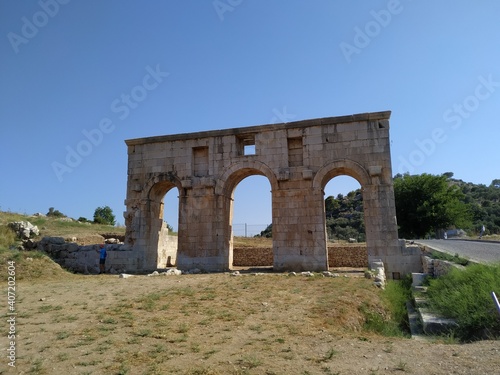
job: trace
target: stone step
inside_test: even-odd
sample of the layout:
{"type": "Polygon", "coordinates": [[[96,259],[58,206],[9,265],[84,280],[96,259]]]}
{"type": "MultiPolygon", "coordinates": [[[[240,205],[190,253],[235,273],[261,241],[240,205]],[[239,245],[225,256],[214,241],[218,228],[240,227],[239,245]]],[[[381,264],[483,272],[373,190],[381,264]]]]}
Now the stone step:
{"type": "Polygon", "coordinates": [[[410,330],[412,339],[423,341],[428,340],[428,339],[424,334],[422,323],[420,316],[413,306],[412,301],[407,301],[406,304],[408,314],[410,330]]]}
{"type": "MultiPolygon", "coordinates": [[[[436,335],[445,334],[451,331],[457,325],[456,320],[445,318],[434,312],[429,309],[426,297],[427,287],[421,285],[427,275],[422,273],[413,273],[412,276],[413,281],[412,284],[413,296],[415,307],[414,309],[412,303],[407,303],[407,307],[410,321],[410,329],[412,326],[412,319],[414,325],[415,335],[436,335]],[[410,307],[412,312],[410,314],[410,307]]],[[[412,328],[412,338],[414,334],[412,328]]]]}
{"type": "Polygon", "coordinates": [[[422,322],[422,327],[425,334],[430,335],[436,335],[445,334],[449,332],[458,325],[455,320],[443,317],[431,311],[426,308],[417,308],[418,313],[422,322]]]}

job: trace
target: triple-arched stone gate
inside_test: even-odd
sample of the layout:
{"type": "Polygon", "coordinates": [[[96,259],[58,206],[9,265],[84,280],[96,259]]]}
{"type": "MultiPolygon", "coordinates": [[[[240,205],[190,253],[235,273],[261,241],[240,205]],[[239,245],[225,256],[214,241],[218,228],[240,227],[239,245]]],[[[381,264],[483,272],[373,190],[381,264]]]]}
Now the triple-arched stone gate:
{"type": "Polygon", "coordinates": [[[196,268],[206,271],[229,270],[232,265],[232,204],[235,187],[243,179],[251,175],[263,175],[270,181],[272,200],[273,254],[273,269],[277,271],[294,270],[322,271],[328,269],[327,240],[325,225],[324,189],[329,180],[339,175],[347,175],[356,179],[362,188],[367,245],[369,260],[382,259],[390,278],[413,271],[415,257],[405,255],[398,243],[391,166],[389,134],[389,112],[379,112],[268,125],[126,140],[128,151],[128,177],[125,219],[126,227],[126,244],[137,257],[137,271],[154,270],[175,263],[179,269],[186,270],[196,268]],[[170,189],[177,189],[179,195],[178,252],[166,256],[165,227],[163,220],[163,198],[170,189]]]}

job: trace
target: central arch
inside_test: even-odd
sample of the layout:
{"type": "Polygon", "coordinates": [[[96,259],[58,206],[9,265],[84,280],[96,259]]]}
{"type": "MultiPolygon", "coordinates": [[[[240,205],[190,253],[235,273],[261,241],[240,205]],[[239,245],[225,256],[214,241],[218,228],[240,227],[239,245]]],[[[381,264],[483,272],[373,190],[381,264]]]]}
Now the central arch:
{"type": "MultiPolygon", "coordinates": [[[[278,182],[273,172],[265,163],[253,160],[249,161],[243,161],[232,165],[223,173],[216,186],[216,193],[222,201],[224,207],[222,221],[221,225],[224,233],[227,233],[226,240],[224,244],[224,252],[227,257],[227,264],[229,269],[233,268],[233,231],[232,224],[233,212],[234,192],[238,184],[245,178],[256,175],[266,177],[271,186],[271,198],[276,189],[278,182]]],[[[274,199],[272,197],[272,212],[274,217],[274,199]]]]}

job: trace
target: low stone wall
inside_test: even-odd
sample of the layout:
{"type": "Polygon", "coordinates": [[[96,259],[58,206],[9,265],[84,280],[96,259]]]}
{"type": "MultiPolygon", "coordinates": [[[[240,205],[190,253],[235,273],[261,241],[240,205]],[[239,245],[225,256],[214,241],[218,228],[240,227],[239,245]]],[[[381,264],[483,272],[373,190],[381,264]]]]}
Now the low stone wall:
{"type": "MultiPolygon", "coordinates": [[[[364,268],[368,268],[368,258],[366,245],[354,244],[348,244],[344,245],[328,246],[328,251],[329,267],[341,267],[364,268]]],[[[233,249],[233,266],[242,267],[266,266],[271,267],[273,266],[273,255],[272,248],[260,248],[238,247],[233,249]]]]}
{"type": "Polygon", "coordinates": [[[328,247],[328,253],[329,267],[341,267],[364,268],[368,268],[368,257],[366,245],[354,244],[346,244],[344,245],[337,245],[328,247]]]}
{"type": "Polygon", "coordinates": [[[242,247],[238,247],[233,249],[233,266],[242,267],[266,266],[273,267],[273,255],[272,248],[256,248],[242,247]]]}
{"type": "Polygon", "coordinates": [[[427,274],[433,277],[439,277],[444,275],[448,273],[453,268],[457,268],[462,269],[466,267],[456,264],[452,262],[444,260],[437,259],[433,259],[427,256],[422,256],[423,273],[427,274]]]}
{"type": "MultiPolygon", "coordinates": [[[[36,249],[47,253],[50,257],[64,268],[74,272],[85,273],[99,273],[99,244],[92,245],[80,246],[76,243],[72,242],[66,242],[64,238],[60,237],[45,237],[36,243],[36,249]]],[[[105,246],[107,250],[106,268],[106,272],[115,273],[123,273],[138,269],[139,258],[135,252],[129,249],[123,244],[109,244],[105,246]]]]}
{"type": "MultiPolygon", "coordinates": [[[[81,273],[99,273],[99,244],[82,246],[74,242],[67,242],[63,237],[45,237],[36,243],[35,248],[45,252],[65,269],[81,273]]],[[[366,246],[357,244],[334,245],[328,248],[329,267],[343,267],[368,268],[368,259],[366,246]]],[[[128,247],[122,244],[107,244],[106,272],[117,273],[123,273],[138,269],[142,258],[128,247]]],[[[239,267],[273,266],[273,255],[272,248],[260,248],[238,247],[233,249],[233,265],[239,267]]],[[[176,246],[176,238],[169,238],[169,245],[163,248],[172,250],[159,252],[160,265],[167,267],[169,262],[175,265],[175,255],[173,251],[176,246]]]]}

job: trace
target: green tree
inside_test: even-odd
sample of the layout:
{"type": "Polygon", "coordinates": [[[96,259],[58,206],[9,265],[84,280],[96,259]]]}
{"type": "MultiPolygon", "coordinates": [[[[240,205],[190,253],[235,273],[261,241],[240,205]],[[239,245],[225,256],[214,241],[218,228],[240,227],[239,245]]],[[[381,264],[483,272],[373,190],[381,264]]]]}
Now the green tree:
{"type": "Polygon", "coordinates": [[[269,224],[264,230],[260,232],[260,234],[253,236],[255,237],[259,237],[272,238],[272,224],[269,224]]]}
{"type": "Polygon", "coordinates": [[[439,176],[427,174],[413,175],[405,174],[394,179],[394,187],[396,206],[396,211],[399,228],[399,236],[405,238],[421,238],[440,229],[447,229],[452,226],[465,228],[471,226],[471,217],[469,206],[464,202],[465,197],[459,187],[449,182],[447,174],[439,176]]]}
{"type": "Polygon", "coordinates": [[[58,217],[56,218],[65,217],[65,215],[58,210],[55,210],[54,207],[50,207],[48,212],[47,212],[46,216],[53,217],[58,217]]]}
{"type": "Polygon", "coordinates": [[[111,208],[108,206],[106,206],[102,207],[97,207],[94,213],[94,223],[100,224],[115,225],[115,217],[113,213],[111,208]]]}

